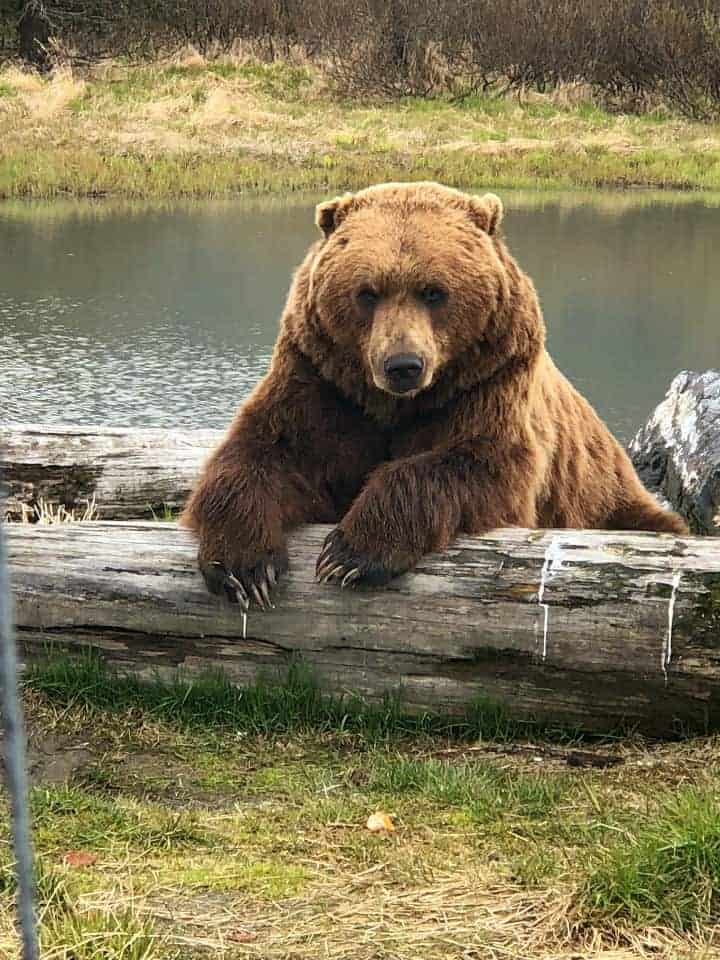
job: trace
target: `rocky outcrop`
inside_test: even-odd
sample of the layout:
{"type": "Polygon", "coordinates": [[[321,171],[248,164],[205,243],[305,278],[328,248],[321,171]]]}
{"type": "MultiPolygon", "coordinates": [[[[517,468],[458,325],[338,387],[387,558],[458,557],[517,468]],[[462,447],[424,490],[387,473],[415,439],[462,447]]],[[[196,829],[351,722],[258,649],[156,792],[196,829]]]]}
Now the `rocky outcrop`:
{"type": "Polygon", "coordinates": [[[674,378],[664,399],[631,443],[630,452],[634,465],[646,486],[684,516],[695,533],[720,535],[720,370],[710,370],[703,373],[683,371],[674,378]]]}

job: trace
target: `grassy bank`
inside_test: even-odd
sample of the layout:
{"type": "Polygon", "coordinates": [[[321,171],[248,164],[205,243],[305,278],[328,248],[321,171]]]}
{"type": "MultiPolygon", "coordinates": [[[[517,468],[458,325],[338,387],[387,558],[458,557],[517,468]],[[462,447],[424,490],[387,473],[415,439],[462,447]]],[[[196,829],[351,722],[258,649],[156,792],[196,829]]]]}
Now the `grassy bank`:
{"type": "Polygon", "coordinates": [[[525,97],[471,97],[458,102],[409,98],[394,102],[339,101],[331,96],[320,75],[307,66],[230,62],[203,63],[196,58],[170,65],[140,66],[106,65],[85,76],[60,71],[47,80],[9,67],[0,72],[0,198],[45,198],[65,196],[107,196],[155,199],[223,196],[243,192],[335,191],[393,178],[432,178],[467,187],[584,188],[630,186],[685,189],[720,189],[720,126],[687,121],[670,115],[625,116],[606,113],[573,88],[525,97]]]}
{"type": "MultiPolygon", "coordinates": [[[[73,671],[55,666],[35,671],[25,690],[32,735],[33,814],[40,857],[45,956],[70,960],[186,960],[192,958],[306,960],[414,960],[602,958],[608,960],[716,958],[720,878],[720,773],[715,740],[656,745],[627,740],[598,744],[529,738],[514,726],[443,729],[428,722],[409,730],[392,711],[343,717],[307,683],[296,681],[283,692],[250,691],[244,702],[216,680],[193,687],[146,687],[114,679],[91,663],[73,671]],[[373,834],[365,825],[373,811],[390,815],[394,830],[373,834]],[[589,757],[605,768],[585,767],[589,757]]],[[[8,848],[0,848],[0,955],[18,957],[11,927],[11,883],[8,848]]]]}

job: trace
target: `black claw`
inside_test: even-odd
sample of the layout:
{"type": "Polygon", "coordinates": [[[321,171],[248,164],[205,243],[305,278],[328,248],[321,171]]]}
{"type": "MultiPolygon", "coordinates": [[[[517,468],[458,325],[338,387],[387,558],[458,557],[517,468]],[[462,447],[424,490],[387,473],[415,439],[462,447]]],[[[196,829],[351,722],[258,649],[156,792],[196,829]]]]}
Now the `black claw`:
{"type": "Polygon", "coordinates": [[[232,572],[228,572],[225,576],[228,583],[232,588],[240,591],[245,592],[244,586],[243,585],[232,572]]]}
{"type": "Polygon", "coordinates": [[[283,554],[274,553],[268,557],[263,558],[252,566],[229,568],[219,561],[200,561],[200,568],[210,592],[226,597],[233,604],[238,604],[245,614],[253,603],[263,610],[271,610],[275,608],[271,598],[272,589],[277,585],[279,574],[287,571],[287,557],[283,554]]]}
{"type": "Polygon", "coordinates": [[[257,586],[253,583],[250,587],[250,592],[253,598],[258,605],[262,610],[266,609],[264,601],[259,591],[257,586]]]}
{"type": "Polygon", "coordinates": [[[272,604],[269,593],[269,589],[267,581],[263,580],[259,585],[259,588],[258,588],[263,600],[265,609],[274,609],[274,605],[272,604]]]}
{"type": "Polygon", "coordinates": [[[353,550],[347,542],[341,530],[335,529],[326,538],[316,565],[316,580],[320,583],[337,582],[343,588],[353,586],[360,582],[373,585],[380,585],[386,583],[398,572],[353,550]]]}
{"type": "Polygon", "coordinates": [[[328,581],[336,577],[340,578],[344,573],[345,567],[345,563],[343,562],[338,564],[331,569],[327,575],[327,579],[328,581]]]}
{"type": "Polygon", "coordinates": [[[323,580],[326,574],[335,564],[335,560],[328,557],[321,565],[319,565],[316,571],[316,577],[319,581],[323,580]]]}
{"type": "Polygon", "coordinates": [[[249,601],[245,587],[232,572],[226,573],[226,592],[232,602],[236,601],[245,611],[249,606],[249,601]]]}
{"type": "Polygon", "coordinates": [[[341,588],[345,589],[346,587],[351,586],[354,581],[358,579],[361,575],[359,569],[355,567],[345,574],[341,582],[341,588]]]}

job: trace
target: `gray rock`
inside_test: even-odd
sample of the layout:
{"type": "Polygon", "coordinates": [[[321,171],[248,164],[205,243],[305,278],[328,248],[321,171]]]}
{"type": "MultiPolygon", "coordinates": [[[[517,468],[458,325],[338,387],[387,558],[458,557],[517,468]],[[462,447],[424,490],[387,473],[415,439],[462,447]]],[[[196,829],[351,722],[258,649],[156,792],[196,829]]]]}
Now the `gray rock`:
{"type": "Polygon", "coordinates": [[[665,398],[630,444],[629,452],[635,466],[645,485],[662,500],[666,501],[686,518],[692,530],[697,533],[720,535],[720,370],[710,370],[700,374],[684,370],[673,379],[665,398]]]}

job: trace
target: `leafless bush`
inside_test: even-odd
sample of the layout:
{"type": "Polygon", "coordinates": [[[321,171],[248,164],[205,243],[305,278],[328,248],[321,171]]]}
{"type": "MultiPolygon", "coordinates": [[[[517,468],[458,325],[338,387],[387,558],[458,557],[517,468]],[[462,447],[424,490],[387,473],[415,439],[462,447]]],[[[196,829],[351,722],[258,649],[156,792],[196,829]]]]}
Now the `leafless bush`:
{"type": "Polygon", "coordinates": [[[670,0],[655,0],[655,2],[633,4],[633,16],[626,20],[616,35],[614,45],[608,52],[607,62],[615,69],[609,83],[600,72],[591,79],[601,87],[612,87],[617,97],[629,90],[641,95],[660,93],[666,101],[692,118],[709,119],[720,114],[720,4],[706,0],[687,0],[681,3],[670,0]]]}
{"type": "Polygon", "coordinates": [[[468,93],[500,87],[547,89],[559,83],[587,82],[609,104],[626,109],[640,109],[659,99],[693,118],[708,119],[720,116],[720,3],[716,0],[503,0],[442,0],[374,2],[370,0],[318,0],[308,3],[294,33],[303,40],[309,31],[315,39],[315,52],[325,57],[330,75],[343,93],[388,95],[450,93],[468,93]]]}
{"type": "Polygon", "coordinates": [[[298,37],[316,58],[321,59],[330,78],[341,93],[353,95],[371,94],[388,96],[425,95],[450,91],[456,85],[458,36],[454,15],[466,4],[459,0],[442,0],[438,3],[420,3],[409,0],[338,0],[334,3],[317,0],[305,6],[303,22],[298,24],[298,37]]]}
{"type": "Polygon", "coordinates": [[[706,118],[720,116],[720,0],[321,0],[319,0],[0,0],[0,51],[19,52],[40,66],[52,52],[51,38],[85,58],[104,55],[150,56],[188,43],[204,53],[230,48],[239,40],[248,41],[267,58],[283,57],[299,46],[324,69],[340,94],[382,96],[464,94],[506,86],[543,91],[559,83],[585,83],[610,103],[623,108],[640,109],[659,98],[691,117],[706,118]]]}

